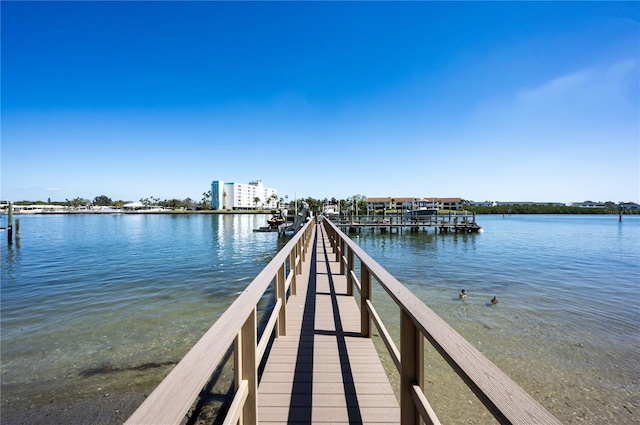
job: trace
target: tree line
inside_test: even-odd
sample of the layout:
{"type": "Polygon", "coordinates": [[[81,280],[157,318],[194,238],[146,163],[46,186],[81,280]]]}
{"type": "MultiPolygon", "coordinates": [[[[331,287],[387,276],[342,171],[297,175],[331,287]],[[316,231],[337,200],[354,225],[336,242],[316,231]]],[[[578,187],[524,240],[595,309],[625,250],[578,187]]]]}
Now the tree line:
{"type": "MultiPolygon", "coordinates": [[[[50,197],[47,201],[30,201],[26,200],[20,201],[16,201],[14,205],[41,205],[52,204],[75,208],[80,207],[103,206],[108,207],[121,208],[126,204],[134,202],[130,200],[113,200],[109,196],[103,195],[99,195],[92,200],[80,197],[69,199],[62,201],[51,201],[50,197]]],[[[210,191],[203,193],[203,198],[199,201],[193,199],[189,197],[184,199],[169,199],[161,200],[160,198],[152,196],[144,198],[140,198],[138,202],[142,203],[146,206],[157,206],[172,209],[210,209],[210,200],[211,196],[210,191]]]]}
{"type": "MultiPolygon", "coordinates": [[[[613,203],[608,203],[602,208],[590,208],[574,206],[537,205],[504,205],[487,207],[485,206],[467,206],[465,210],[479,214],[619,214],[619,206],[613,203]]],[[[639,210],[622,210],[626,214],[640,214],[639,210]]]]}
{"type": "MultiPolygon", "coordinates": [[[[616,214],[620,212],[620,206],[612,202],[606,202],[604,208],[589,208],[574,206],[544,205],[517,205],[481,206],[466,206],[465,210],[479,214],[616,214]]],[[[295,203],[305,202],[309,205],[309,209],[317,213],[322,212],[324,205],[330,204],[340,206],[340,210],[367,212],[367,196],[358,194],[350,197],[339,199],[334,197],[321,199],[309,197],[292,200],[287,196],[278,198],[275,194],[263,201],[258,196],[253,199],[256,210],[263,209],[272,201],[278,201],[278,208],[293,208],[295,203]]],[[[147,206],[156,206],[171,209],[204,210],[211,210],[211,191],[203,192],[201,200],[195,200],[191,198],[179,199],[175,198],[162,200],[153,196],[139,199],[139,202],[147,206]]],[[[105,195],[100,195],[91,200],[79,197],[59,202],[45,201],[21,201],[15,202],[16,205],[45,204],[55,204],[69,207],[102,206],[119,208],[132,201],[114,200],[105,195]]],[[[624,214],[640,214],[639,210],[622,209],[624,214]]]]}
{"type": "MultiPolygon", "coordinates": [[[[276,195],[272,195],[267,199],[263,200],[258,197],[254,197],[253,201],[256,209],[266,206],[272,201],[278,201],[278,208],[287,207],[293,208],[296,201],[299,205],[303,202],[307,203],[312,211],[322,211],[324,205],[328,204],[341,205],[341,209],[353,209],[356,207],[361,211],[365,211],[367,207],[367,197],[363,195],[354,195],[350,197],[342,199],[338,199],[334,197],[319,199],[311,197],[291,199],[287,196],[278,198],[276,195]]],[[[179,199],[163,199],[153,196],[138,199],[138,201],[146,206],[157,206],[172,209],[184,208],[185,209],[208,210],[212,209],[211,202],[212,194],[210,190],[203,193],[201,200],[195,200],[191,198],[179,199]]],[[[80,197],[69,199],[62,201],[53,201],[49,198],[47,201],[30,201],[26,200],[14,202],[15,205],[50,204],[61,205],[69,207],[83,207],[100,206],[120,208],[124,205],[134,201],[128,200],[114,200],[110,197],[106,195],[99,195],[92,200],[80,197]]]]}

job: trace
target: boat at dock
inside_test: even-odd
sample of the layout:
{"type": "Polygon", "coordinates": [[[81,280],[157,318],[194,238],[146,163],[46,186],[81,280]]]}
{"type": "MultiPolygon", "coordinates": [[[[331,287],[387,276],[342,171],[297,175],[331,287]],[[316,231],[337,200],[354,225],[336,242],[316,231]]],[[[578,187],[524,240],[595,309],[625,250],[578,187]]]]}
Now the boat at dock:
{"type": "Polygon", "coordinates": [[[283,234],[288,231],[293,231],[294,234],[308,221],[312,219],[312,214],[309,210],[309,206],[306,202],[302,202],[300,209],[294,216],[289,216],[287,208],[283,208],[279,213],[272,216],[272,217],[267,220],[268,227],[261,227],[252,231],[256,232],[278,232],[279,234],[283,234]]]}
{"type": "Polygon", "coordinates": [[[338,208],[335,204],[324,204],[323,207],[322,214],[330,219],[335,219],[339,217],[338,208]]]}
{"type": "Polygon", "coordinates": [[[287,217],[282,215],[282,213],[278,213],[280,214],[273,215],[271,218],[267,219],[267,224],[268,224],[270,228],[276,228],[287,221],[287,217]]]}
{"type": "Polygon", "coordinates": [[[434,215],[438,213],[439,206],[437,202],[424,199],[416,199],[412,201],[409,209],[405,210],[404,215],[412,217],[426,217],[434,215]]]}

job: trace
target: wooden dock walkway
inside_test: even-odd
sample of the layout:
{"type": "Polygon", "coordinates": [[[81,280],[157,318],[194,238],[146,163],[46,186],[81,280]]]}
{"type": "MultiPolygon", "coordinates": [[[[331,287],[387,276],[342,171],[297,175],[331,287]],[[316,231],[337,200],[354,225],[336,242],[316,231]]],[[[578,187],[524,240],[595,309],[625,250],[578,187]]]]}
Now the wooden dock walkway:
{"type": "Polygon", "coordinates": [[[340,273],[340,266],[331,250],[331,244],[319,225],[315,245],[303,268],[303,274],[298,278],[297,295],[293,295],[288,299],[287,334],[275,340],[258,388],[258,415],[260,423],[280,424],[313,423],[352,424],[383,423],[400,424],[400,408],[372,341],[360,335],[360,311],[353,296],[347,296],[347,277],[340,273]]]}
{"type": "Polygon", "coordinates": [[[129,418],[125,424],[183,424],[212,375],[233,351],[234,393],[227,409],[221,411],[216,423],[254,425],[261,424],[394,424],[411,425],[440,423],[424,392],[424,344],[428,343],[442,356],[498,423],[512,425],[559,425],[558,420],[364,251],[330,220],[306,223],[275,256],[129,418]],[[387,293],[399,310],[399,346],[395,343],[377,312],[371,295],[374,283],[387,293]],[[399,374],[398,400],[384,370],[371,338],[374,326],[399,374]],[[272,309],[263,331],[258,333],[258,303],[274,294],[272,309]]]}

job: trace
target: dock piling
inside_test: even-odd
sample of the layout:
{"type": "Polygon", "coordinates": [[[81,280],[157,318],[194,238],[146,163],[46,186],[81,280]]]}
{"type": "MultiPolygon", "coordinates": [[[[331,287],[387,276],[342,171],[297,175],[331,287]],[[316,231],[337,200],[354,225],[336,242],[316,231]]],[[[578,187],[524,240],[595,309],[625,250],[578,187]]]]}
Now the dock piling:
{"type": "Polygon", "coordinates": [[[12,205],[13,204],[9,203],[8,208],[8,214],[7,235],[7,241],[10,246],[13,242],[13,210],[12,205]]]}

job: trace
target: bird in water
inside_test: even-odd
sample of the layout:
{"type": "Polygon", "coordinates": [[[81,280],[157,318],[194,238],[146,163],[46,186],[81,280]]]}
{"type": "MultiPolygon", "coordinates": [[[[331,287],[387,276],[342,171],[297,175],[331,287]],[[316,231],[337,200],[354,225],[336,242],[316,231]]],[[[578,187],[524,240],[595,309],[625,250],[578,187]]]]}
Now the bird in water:
{"type": "Polygon", "coordinates": [[[467,295],[465,290],[463,289],[462,289],[459,295],[459,299],[461,300],[466,299],[467,295]]]}
{"type": "Polygon", "coordinates": [[[495,296],[491,299],[491,303],[495,305],[496,303],[497,305],[499,301],[498,300],[495,296]]]}

